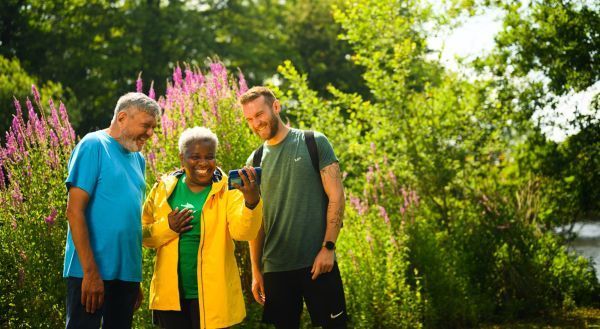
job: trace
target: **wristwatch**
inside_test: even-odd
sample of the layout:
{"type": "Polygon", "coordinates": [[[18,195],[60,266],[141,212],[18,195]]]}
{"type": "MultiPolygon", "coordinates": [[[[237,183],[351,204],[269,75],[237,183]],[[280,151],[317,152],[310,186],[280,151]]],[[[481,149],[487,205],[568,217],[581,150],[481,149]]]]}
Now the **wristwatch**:
{"type": "Polygon", "coordinates": [[[326,248],[326,249],[331,251],[335,250],[335,243],[331,241],[325,241],[324,243],[323,241],[322,247],[326,248]]]}

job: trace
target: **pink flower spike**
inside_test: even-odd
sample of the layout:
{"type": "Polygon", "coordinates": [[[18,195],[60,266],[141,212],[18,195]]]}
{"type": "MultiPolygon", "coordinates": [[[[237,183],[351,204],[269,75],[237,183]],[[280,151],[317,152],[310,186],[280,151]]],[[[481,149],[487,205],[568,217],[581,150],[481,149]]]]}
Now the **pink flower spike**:
{"type": "Polygon", "coordinates": [[[16,117],[18,117],[21,121],[22,119],[22,109],[19,101],[16,98],[12,98],[14,99],[14,104],[16,111],[16,117]]]}
{"type": "Polygon", "coordinates": [[[141,77],[142,73],[143,72],[140,72],[136,81],[136,92],[141,93],[143,90],[143,82],[141,77]]]}
{"type": "Polygon", "coordinates": [[[173,78],[174,86],[178,88],[182,86],[182,82],[183,78],[182,77],[182,73],[181,69],[179,65],[178,64],[174,71],[173,76],[173,78]]]}
{"type": "Polygon", "coordinates": [[[238,82],[239,84],[238,97],[240,96],[248,90],[248,88],[247,83],[243,74],[240,70],[238,74],[238,82]]]}
{"type": "Polygon", "coordinates": [[[45,218],[45,222],[50,225],[54,224],[57,216],[57,210],[55,209],[54,208],[49,216],[45,218]]]}
{"type": "Polygon", "coordinates": [[[390,223],[390,220],[388,215],[384,207],[383,206],[379,206],[379,209],[380,215],[384,220],[385,223],[388,224],[390,223]]]}
{"type": "Polygon", "coordinates": [[[40,99],[40,95],[35,85],[33,84],[32,84],[31,88],[34,96],[34,101],[35,99],[36,104],[41,104],[40,99]]]}
{"type": "Polygon", "coordinates": [[[153,87],[154,81],[152,81],[151,84],[148,96],[152,99],[154,100],[156,99],[155,94],[154,88],[153,87]]]}

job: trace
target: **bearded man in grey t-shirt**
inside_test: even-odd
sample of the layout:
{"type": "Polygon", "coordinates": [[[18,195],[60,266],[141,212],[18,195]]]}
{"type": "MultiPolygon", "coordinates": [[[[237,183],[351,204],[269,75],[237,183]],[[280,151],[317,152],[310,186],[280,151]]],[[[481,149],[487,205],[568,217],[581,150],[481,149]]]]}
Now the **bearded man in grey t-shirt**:
{"type": "MultiPolygon", "coordinates": [[[[314,132],[318,159],[318,173],[313,167],[304,132],[284,125],[280,117],[281,106],[271,90],[265,87],[253,87],[239,98],[244,116],[251,129],[264,141],[260,163],[262,168],[261,189],[264,204],[263,213],[263,225],[257,238],[250,242],[253,281],[252,292],[257,302],[264,306],[262,322],[274,324],[278,328],[299,328],[303,300],[310,314],[313,326],[321,326],[325,328],[347,328],[347,315],[342,282],[335,255],[335,244],[342,225],[345,201],[339,163],[331,145],[324,134],[314,132]]],[[[248,159],[248,164],[253,165],[254,152],[248,159]]]]}

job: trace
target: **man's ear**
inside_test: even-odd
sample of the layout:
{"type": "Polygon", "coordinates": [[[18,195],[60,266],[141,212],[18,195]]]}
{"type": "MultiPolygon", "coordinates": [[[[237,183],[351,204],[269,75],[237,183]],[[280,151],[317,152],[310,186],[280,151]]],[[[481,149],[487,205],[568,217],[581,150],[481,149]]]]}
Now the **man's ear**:
{"type": "Polygon", "coordinates": [[[122,123],[127,119],[128,115],[127,110],[123,110],[117,114],[117,122],[122,123]]]}
{"type": "Polygon", "coordinates": [[[274,100],[272,107],[273,108],[273,112],[277,114],[279,114],[281,110],[281,105],[279,101],[279,100],[275,99],[277,100],[274,100]]]}
{"type": "Polygon", "coordinates": [[[181,153],[179,154],[180,164],[182,168],[184,168],[183,161],[183,154],[181,153]]]}

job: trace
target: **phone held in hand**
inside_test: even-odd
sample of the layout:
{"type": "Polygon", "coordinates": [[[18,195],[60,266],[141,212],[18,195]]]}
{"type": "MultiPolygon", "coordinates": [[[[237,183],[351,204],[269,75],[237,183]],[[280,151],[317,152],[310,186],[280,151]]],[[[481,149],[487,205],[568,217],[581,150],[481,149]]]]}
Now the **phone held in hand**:
{"type": "MultiPolygon", "coordinates": [[[[228,174],[229,178],[228,185],[228,189],[231,190],[236,188],[233,186],[233,182],[241,186],[243,186],[244,185],[242,180],[238,172],[239,168],[234,170],[230,170],[228,174]]],[[[255,169],[257,177],[256,184],[260,186],[261,178],[261,167],[256,167],[253,169],[255,169]]],[[[248,176],[245,169],[241,169],[243,174],[247,176],[248,178],[248,176]]]]}

